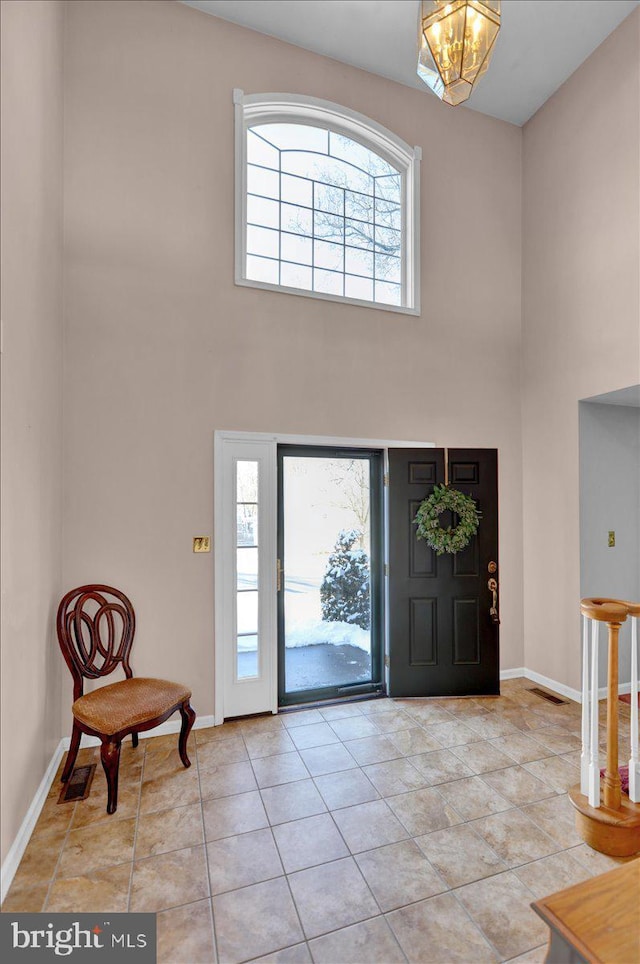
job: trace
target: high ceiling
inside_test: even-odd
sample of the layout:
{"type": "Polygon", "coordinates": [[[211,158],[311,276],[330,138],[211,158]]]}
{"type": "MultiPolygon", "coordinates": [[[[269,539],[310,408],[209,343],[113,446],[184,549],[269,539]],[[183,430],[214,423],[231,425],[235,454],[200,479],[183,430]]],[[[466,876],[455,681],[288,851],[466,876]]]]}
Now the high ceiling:
{"type": "MultiPolygon", "coordinates": [[[[466,106],[521,126],[633,10],[640,0],[502,0],[502,27],[490,68],[466,106]]],[[[433,96],[416,76],[418,0],[181,0],[189,5],[219,17],[424,91],[426,96],[433,96]]],[[[615,88],[615,65],[612,65],[611,84],[615,88]]]]}

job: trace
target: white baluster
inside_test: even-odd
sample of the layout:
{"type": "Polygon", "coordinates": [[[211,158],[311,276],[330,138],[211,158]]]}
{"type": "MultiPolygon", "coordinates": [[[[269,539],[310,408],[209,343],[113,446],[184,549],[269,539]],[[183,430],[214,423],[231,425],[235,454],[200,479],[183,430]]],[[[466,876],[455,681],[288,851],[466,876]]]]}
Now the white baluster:
{"type": "Polygon", "coordinates": [[[591,735],[588,796],[590,807],[600,808],[600,780],[599,757],[599,690],[598,685],[599,681],[598,668],[598,644],[599,624],[598,620],[592,620],[591,685],[591,735]]]}
{"type": "Polygon", "coordinates": [[[590,740],[589,721],[589,618],[583,615],[583,639],[582,662],[582,742],[581,765],[581,793],[588,797],[589,789],[590,740]]]}
{"type": "Polygon", "coordinates": [[[632,617],[631,642],[631,691],[630,695],[631,703],[631,756],[629,762],[629,797],[632,802],[636,803],[640,802],[640,770],[638,740],[638,634],[637,629],[640,617],[632,617]]]}

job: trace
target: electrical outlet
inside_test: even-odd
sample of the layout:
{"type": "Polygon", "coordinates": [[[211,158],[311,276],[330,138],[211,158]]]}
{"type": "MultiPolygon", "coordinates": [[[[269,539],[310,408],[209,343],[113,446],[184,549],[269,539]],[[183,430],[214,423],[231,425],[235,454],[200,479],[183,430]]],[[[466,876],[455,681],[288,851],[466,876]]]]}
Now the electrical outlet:
{"type": "Polygon", "coordinates": [[[608,533],[608,547],[615,547],[615,531],[611,530],[608,533]]]}
{"type": "Polygon", "coordinates": [[[193,553],[207,553],[211,551],[210,537],[193,537],[193,553]]]}

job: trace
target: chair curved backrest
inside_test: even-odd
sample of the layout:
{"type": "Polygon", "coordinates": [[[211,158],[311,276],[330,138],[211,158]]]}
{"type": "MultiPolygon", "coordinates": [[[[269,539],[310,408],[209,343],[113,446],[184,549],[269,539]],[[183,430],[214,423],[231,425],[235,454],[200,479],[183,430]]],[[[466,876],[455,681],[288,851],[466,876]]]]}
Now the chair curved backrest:
{"type": "Polygon", "coordinates": [[[92,584],[79,587],[67,593],[60,602],[57,615],[57,632],[59,644],[74,681],[74,701],[83,695],[83,678],[97,679],[108,675],[121,665],[127,679],[133,675],[129,662],[129,656],[135,631],[135,613],[130,600],[120,590],[104,585],[92,584]]]}

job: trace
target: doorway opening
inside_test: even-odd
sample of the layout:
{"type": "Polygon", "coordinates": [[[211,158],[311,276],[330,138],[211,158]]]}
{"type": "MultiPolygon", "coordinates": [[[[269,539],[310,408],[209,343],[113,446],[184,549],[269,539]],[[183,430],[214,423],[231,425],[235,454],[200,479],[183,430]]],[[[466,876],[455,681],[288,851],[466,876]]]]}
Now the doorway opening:
{"type": "Polygon", "coordinates": [[[282,707],[383,691],[382,611],[383,607],[383,451],[303,445],[278,445],[278,705],[282,707]]]}

